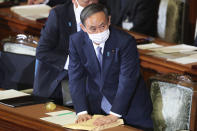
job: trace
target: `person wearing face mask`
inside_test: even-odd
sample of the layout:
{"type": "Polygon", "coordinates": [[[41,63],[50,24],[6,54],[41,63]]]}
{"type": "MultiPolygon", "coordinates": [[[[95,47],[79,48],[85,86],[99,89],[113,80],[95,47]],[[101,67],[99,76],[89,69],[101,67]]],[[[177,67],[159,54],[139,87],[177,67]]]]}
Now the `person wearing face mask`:
{"type": "Polygon", "coordinates": [[[98,3],[98,0],[68,0],[65,4],[57,6],[51,10],[48,18],[41,32],[41,36],[36,51],[36,57],[37,61],[34,81],[33,94],[38,96],[50,98],[55,100],[55,103],[60,104],[69,105],[71,104],[71,100],[67,86],[68,85],[66,79],[68,79],[67,73],[68,59],[69,36],[74,33],[80,30],[80,14],[83,8],[90,4],[94,3],[98,3]]]}
{"type": "Polygon", "coordinates": [[[82,122],[92,118],[92,114],[101,114],[105,115],[94,122],[95,126],[99,126],[115,122],[120,117],[124,119],[125,124],[145,130],[152,130],[153,124],[151,119],[152,105],[149,93],[146,87],[143,79],[140,73],[140,62],[135,39],[127,33],[123,31],[110,26],[110,18],[107,10],[102,4],[91,4],[83,10],[80,17],[82,23],[81,25],[82,31],[76,33],[70,36],[69,49],[69,67],[68,71],[69,77],[69,86],[75,110],[78,116],[76,123],[82,122]]]}

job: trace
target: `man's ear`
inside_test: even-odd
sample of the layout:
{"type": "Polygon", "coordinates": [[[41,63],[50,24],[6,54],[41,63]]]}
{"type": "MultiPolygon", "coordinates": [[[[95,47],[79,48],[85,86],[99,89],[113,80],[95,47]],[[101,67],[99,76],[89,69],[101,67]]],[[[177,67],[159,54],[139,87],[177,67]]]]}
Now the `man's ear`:
{"type": "Polygon", "coordinates": [[[111,23],[111,16],[109,16],[108,19],[108,24],[110,27],[111,23]]]}
{"type": "Polygon", "coordinates": [[[72,3],[76,6],[74,7],[78,8],[78,4],[77,4],[76,0],[72,0],[72,3]]]}
{"type": "Polygon", "coordinates": [[[80,24],[81,29],[85,32],[87,32],[87,30],[83,24],[80,24]]]}

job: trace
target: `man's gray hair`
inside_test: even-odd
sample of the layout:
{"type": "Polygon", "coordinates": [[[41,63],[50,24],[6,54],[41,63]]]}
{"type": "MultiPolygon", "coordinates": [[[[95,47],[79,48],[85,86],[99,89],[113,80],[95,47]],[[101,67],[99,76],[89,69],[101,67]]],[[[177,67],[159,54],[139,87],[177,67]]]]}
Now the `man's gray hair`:
{"type": "Polygon", "coordinates": [[[103,5],[101,4],[91,4],[89,5],[83,9],[83,11],[81,13],[80,18],[83,25],[85,26],[85,22],[87,18],[98,12],[104,12],[105,15],[107,20],[108,20],[109,16],[107,8],[103,5]]]}

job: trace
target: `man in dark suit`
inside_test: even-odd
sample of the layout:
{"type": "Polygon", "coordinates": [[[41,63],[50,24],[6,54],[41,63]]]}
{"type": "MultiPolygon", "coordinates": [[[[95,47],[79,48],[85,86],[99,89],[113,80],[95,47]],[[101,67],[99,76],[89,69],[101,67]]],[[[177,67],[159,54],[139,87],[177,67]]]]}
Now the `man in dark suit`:
{"type": "Polygon", "coordinates": [[[61,104],[62,104],[62,80],[66,78],[67,74],[66,65],[68,53],[69,40],[69,36],[74,33],[80,30],[80,14],[83,8],[90,4],[99,2],[97,1],[99,0],[89,0],[87,3],[87,0],[77,0],[79,1],[73,0],[68,0],[65,4],[57,6],[51,10],[48,19],[45,24],[44,28],[42,29],[41,34],[40,40],[36,51],[36,57],[38,61],[37,64],[36,68],[36,72],[34,82],[34,94],[40,96],[45,97],[49,97],[55,100],[56,103],[61,104]]]}
{"type": "Polygon", "coordinates": [[[108,6],[111,16],[111,23],[120,27],[122,27],[128,30],[129,30],[141,33],[148,35],[155,36],[157,33],[157,24],[158,12],[159,0],[102,0],[101,2],[108,6]]]}
{"type": "Polygon", "coordinates": [[[69,0],[28,0],[28,4],[40,4],[44,3],[48,5],[53,7],[54,6],[55,6],[59,4],[63,4],[67,1],[69,0]]]}
{"type": "Polygon", "coordinates": [[[121,31],[110,26],[110,21],[107,10],[105,7],[99,4],[93,4],[86,7],[81,14],[81,27],[83,31],[81,31],[75,34],[71,35],[69,46],[69,58],[70,56],[69,65],[69,86],[76,113],[77,111],[78,118],[76,122],[81,122],[90,119],[92,114],[108,114],[93,123],[98,126],[116,121],[121,116],[125,121],[125,123],[143,129],[152,128],[153,124],[151,119],[152,105],[149,93],[140,74],[140,66],[138,52],[136,46],[136,42],[134,38],[125,32],[121,31]]]}

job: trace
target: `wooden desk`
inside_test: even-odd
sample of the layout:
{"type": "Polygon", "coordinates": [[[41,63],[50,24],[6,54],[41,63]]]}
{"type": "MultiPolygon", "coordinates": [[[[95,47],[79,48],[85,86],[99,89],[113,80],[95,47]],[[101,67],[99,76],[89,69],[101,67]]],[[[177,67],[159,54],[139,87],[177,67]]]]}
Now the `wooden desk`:
{"type": "MultiPolygon", "coordinates": [[[[140,63],[141,67],[145,80],[147,80],[152,76],[156,74],[160,74],[175,73],[186,75],[187,75],[191,76],[193,81],[197,81],[197,68],[192,68],[197,65],[197,63],[187,64],[185,65],[173,62],[167,61],[166,59],[159,57],[157,57],[149,55],[147,54],[151,51],[145,50],[138,50],[140,55],[140,63]]],[[[157,38],[153,38],[156,40],[152,41],[163,46],[175,45],[177,43],[169,43],[161,40],[157,38]]],[[[136,38],[138,39],[141,38],[148,38],[148,36],[133,32],[128,32],[136,38]]]]}
{"type": "Polygon", "coordinates": [[[15,35],[21,33],[30,34],[34,36],[40,36],[40,31],[44,24],[36,21],[32,21],[21,17],[15,14],[8,8],[0,8],[0,40],[9,36],[10,35],[15,35]]]}
{"type": "MultiPolygon", "coordinates": [[[[23,107],[13,108],[2,105],[0,105],[0,130],[7,131],[70,131],[70,129],[67,129],[60,126],[52,123],[46,122],[38,118],[45,117],[47,117],[48,116],[44,113],[47,113],[46,109],[44,104],[39,104],[37,105],[25,106],[23,107]]],[[[106,131],[141,131],[141,130],[127,126],[122,125],[117,127],[105,130],[106,131]]],[[[64,107],[63,107],[58,105],[55,111],[69,109],[64,107]]]]}

